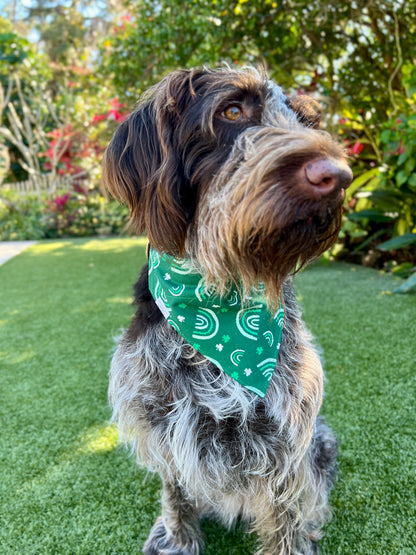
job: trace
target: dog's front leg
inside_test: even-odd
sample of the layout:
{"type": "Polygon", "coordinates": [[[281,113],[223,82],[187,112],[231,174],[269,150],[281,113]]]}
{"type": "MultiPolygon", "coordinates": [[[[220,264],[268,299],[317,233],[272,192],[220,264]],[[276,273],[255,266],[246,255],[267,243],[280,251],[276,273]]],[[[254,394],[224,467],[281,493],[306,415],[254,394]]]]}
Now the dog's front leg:
{"type": "Polygon", "coordinates": [[[294,515],[293,510],[288,510],[281,506],[265,508],[259,519],[260,522],[255,522],[254,527],[260,538],[262,547],[257,553],[257,555],[317,555],[319,551],[317,542],[311,536],[308,530],[303,529],[299,529],[298,515],[294,515]]]}
{"type": "MultiPolygon", "coordinates": [[[[328,502],[328,497],[336,475],[337,441],[333,432],[324,422],[322,418],[318,417],[309,449],[296,472],[289,477],[292,485],[292,498],[288,497],[281,504],[276,501],[282,496],[277,494],[275,504],[268,504],[260,498],[255,508],[256,519],[254,524],[254,528],[262,539],[265,547],[260,553],[267,555],[286,555],[290,553],[301,555],[315,555],[319,553],[318,541],[322,536],[322,528],[330,513],[328,502]]],[[[283,493],[287,495],[289,489],[289,483],[282,489],[283,493]]]]}
{"type": "Polygon", "coordinates": [[[162,516],[158,518],[144,546],[143,551],[144,555],[199,555],[202,543],[202,538],[196,506],[188,499],[183,490],[177,483],[169,480],[164,480],[162,502],[162,516]]]}

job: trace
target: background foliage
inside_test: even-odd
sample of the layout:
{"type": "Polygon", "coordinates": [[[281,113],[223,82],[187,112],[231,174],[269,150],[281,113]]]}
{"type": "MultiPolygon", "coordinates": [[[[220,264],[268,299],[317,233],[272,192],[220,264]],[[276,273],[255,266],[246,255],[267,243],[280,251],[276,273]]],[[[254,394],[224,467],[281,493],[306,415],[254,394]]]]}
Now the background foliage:
{"type": "MultiPolygon", "coordinates": [[[[351,156],[355,180],[348,192],[348,203],[341,236],[331,255],[394,271],[403,276],[414,275],[416,259],[416,22],[416,0],[368,0],[313,2],[302,0],[202,0],[186,2],[179,0],[158,0],[82,2],[32,0],[27,9],[15,0],[0,20],[0,80],[6,94],[12,76],[18,76],[26,102],[33,112],[41,113],[43,128],[50,143],[36,146],[41,165],[40,171],[73,176],[76,187],[98,188],[102,152],[115,127],[134,106],[139,94],[170,70],[204,64],[213,66],[225,61],[232,66],[261,65],[267,68],[271,76],[289,91],[313,95],[324,104],[326,116],[325,127],[343,140],[351,156]],[[47,105],[35,105],[36,91],[49,100],[47,105]]],[[[0,167],[3,159],[3,179],[6,183],[25,179],[31,171],[22,164],[21,151],[0,132],[0,167]]],[[[22,101],[18,96],[14,79],[9,96],[17,114],[23,115],[22,101]]],[[[2,116],[3,128],[9,125],[10,106],[4,105],[2,116]]]]}
{"type": "Polygon", "coordinates": [[[73,190],[64,194],[53,196],[46,194],[34,194],[22,195],[7,191],[3,192],[0,204],[0,240],[14,240],[41,239],[65,237],[72,237],[120,235],[124,233],[128,214],[127,208],[116,203],[107,201],[97,190],[73,190]]]}

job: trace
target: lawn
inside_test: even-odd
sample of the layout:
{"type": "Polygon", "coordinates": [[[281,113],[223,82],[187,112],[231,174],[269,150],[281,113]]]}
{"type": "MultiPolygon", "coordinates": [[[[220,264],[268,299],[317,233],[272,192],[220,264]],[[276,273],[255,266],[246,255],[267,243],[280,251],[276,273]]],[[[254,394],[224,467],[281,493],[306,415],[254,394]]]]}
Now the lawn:
{"type": "MultiPolygon", "coordinates": [[[[114,339],[132,315],[130,289],[145,259],[143,239],[55,241],[38,244],[0,267],[0,410],[2,426],[0,441],[0,554],[140,554],[144,541],[159,510],[159,479],[136,468],[128,452],[117,444],[117,430],[109,424],[110,413],[106,401],[107,375],[114,339]]],[[[390,295],[398,281],[366,268],[340,264],[323,265],[318,262],[296,278],[298,295],[308,325],[323,348],[327,380],[323,412],[340,440],[339,479],[331,500],[335,512],[322,543],[323,554],[410,555],[416,553],[416,401],[416,295],[390,295]]],[[[244,535],[240,529],[230,534],[213,522],[205,522],[206,555],[251,555],[255,550],[255,538],[244,535]]]]}

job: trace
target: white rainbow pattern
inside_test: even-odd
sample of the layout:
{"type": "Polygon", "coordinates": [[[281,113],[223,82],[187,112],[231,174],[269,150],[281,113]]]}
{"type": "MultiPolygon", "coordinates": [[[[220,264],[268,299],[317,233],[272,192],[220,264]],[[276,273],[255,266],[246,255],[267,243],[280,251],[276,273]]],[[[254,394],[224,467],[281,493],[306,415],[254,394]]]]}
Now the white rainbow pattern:
{"type": "Polygon", "coordinates": [[[278,309],[274,317],[274,318],[279,326],[279,327],[283,328],[284,324],[284,310],[285,309],[282,308],[278,309]]]}
{"type": "Polygon", "coordinates": [[[205,308],[199,307],[197,311],[196,318],[195,329],[192,337],[196,339],[210,339],[216,335],[218,331],[219,327],[219,321],[216,315],[212,310],[205,308]]]}
{"type": "Polygon", "coordinates": [[[237,327],[241,334],[249,339],[256,340],[259,329],[260,319],[260,311],[263,305],[255,305],[249,308],[245,308],[241,310],[237,313],[236,322],[237,327]]]}
{"type": "Polygon", "coordinates": [[[235,350],[231,353],[230,358],[231,362],[236,366],[238,366],[241,361],[241,359],[245,352],[243,349],[238,349],[236,350],[235,350]]]}
{"type": "Polygon", "coordinates": [[[269,359],[265,359],[257,365],[262,374],[269,382],[273,374],[276,363],[276,359],[272,358],[267,358],[269,359]]]}
{"type": "Polygon", "coordinates": [[[182,295],[185,290],[185,285],[183,284],[184,285],[173,286],[168,288],[168,290],[172,296],[178,297],[182,295]]]}
{"type": "Polygon", "coordinates": [[[172,272],[182,275],[185,275],[195,273],[194,267],[192,265],[190,260],[174,259],[173,263],[171,264],[171,268],[172,272]]]}
{"type": "Polygon", "coordinates": [[[267,331],[263,333],[263,335],[269,346],[270,347],[272,347],[274,342],[274,337],[272,332],[271,331],[267,331]]]}
{"type": "Polygon", "coordinates": [[[214,295],[214,289],[212,288],[208,288],[204,283],[204,278],[201,278],[195,290],[195,294],[198,300],[201,302],[214,295]]]}

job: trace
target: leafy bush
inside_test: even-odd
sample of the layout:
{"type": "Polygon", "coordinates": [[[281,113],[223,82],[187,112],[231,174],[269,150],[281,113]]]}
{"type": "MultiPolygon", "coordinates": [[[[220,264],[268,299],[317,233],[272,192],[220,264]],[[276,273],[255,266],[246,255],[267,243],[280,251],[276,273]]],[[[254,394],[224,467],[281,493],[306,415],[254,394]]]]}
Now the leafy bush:
{"type": "Polygon", "coordinates": [[[15,193],[0,191],[0,240],[25,240],[29,239],[36,240],[45,237],[44,230],[41,222],[42,216],[42,204],[38,196],[31,195],[26,196],[18,195],[15,193]]]}
{"type": "Polygon", "coordinates": [[[416,110],[409,102],[409,110],[389,119],[377,130],[366,129],[365,125],[359,117],[349,120],[345,119],[341,122],[348,137],[350,152],[354,156],[353,167],[356,178],[347,192],[348,209],[340,238],[344,248],[343,254],[351,259],[374,266],[387,269],[400,276],[409,278],[409,283],[413,284],[416,269],[416,110]]]}
{"type": "Polygon", "coordinates": [[[70,191],[52,198],[38,195],[23,195],[9,191],[1,191],[0,196],[0,240],[21,240],[66,237],[77,237],[98,235],[104,236],[122,233],[126,225],[128,212],[127,208],[116,203],[105,200],[97,190],[81,190],[79,191],[70,191]]]}
{"type": "Polygon", "coordinates": [[[360,199],[355,211],[349,215],[350,220],[384,223],[390,224],[384,228],[386,235],[397,238],[410,234],[410,242],[408,236],[405,240],[397,239],[390,244],[390,248],[399,248],[408,246],[416,243],[416,233],[412,233],[416,227],[416,115],[409,116],[403,115],[385,124],[380,136],[379,142],[382,149],[383,161],[382,165],[365,172],[354,182],[353,189],[361,188],[356,198],[360,199]]]}

